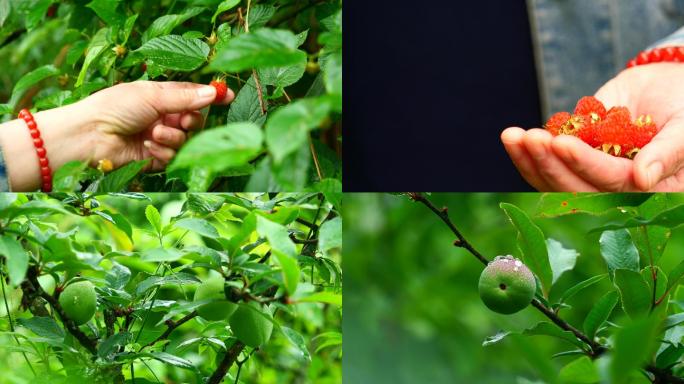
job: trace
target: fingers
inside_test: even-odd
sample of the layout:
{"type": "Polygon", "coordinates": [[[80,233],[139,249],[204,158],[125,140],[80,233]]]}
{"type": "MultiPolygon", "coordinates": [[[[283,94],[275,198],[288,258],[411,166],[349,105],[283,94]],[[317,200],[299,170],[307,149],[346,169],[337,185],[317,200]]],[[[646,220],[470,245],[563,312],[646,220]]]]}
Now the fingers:
{"type": "Polygon", "coordinates": [[[661,131],[655,136],[653,140],[638,153],[634,160],[634,177],[636,185],[640,190],[647,191],[653,189],[657,184],[678,172],[684,164],[684,118],[680,117],[676,117],[671,119],[661,131]]]}
{"type": "MultiPolygon", "coordinates": [[[[137,82],[147,89],[148,94],[147,99],[160,114],[177,113],[188,111],[198,110],[210,105],[215,101],[216,95],[216,90],[213,86],[182,82],[137,82]]],[[[229,89],[225,99],[220,103],[228,103],[234,99],[234,93],[229,89]]]]}
{"type": "Polygon", "coordinates": [[[539,173],[534,164],[534,163],[526,149],[523,142],[525,132],[522,128],[513,127],[503,131],[501,135],[501,139],[508,154],[522,176],[527,182],[539,191],[551,191],[550,187],[539,173]]]}
{"type": "Polygon", "coordinates": [[[636,187],[633,182],[633,167],[631,161],[623,158],[614,157],[592,148],[577,138],[572,136],[562,135],[552,139],[552,149],[555,155],[562,160],[565,165],[574,173],[582,179],[602,191],[634,191],[636,187]]]}
{"type": "Polygon", "coordinates": [[[147,140],[143,143],[149,152],[155,159],[153,162],[152,167],[153,170],[159,170],[164,168],[175,156],[176,152],[175,150],[161,145],[151,140],[147,140]]]}
{"type": "Polygon", "coordinates": [[[551,145],[553,137],[549,132],[541,129],[533,129],[526,132],[523,140],[524,144],[540,174],[553,191],[562,191],[583,192],[588,191],[593,192],[598,191],[598,189],[579,177],[566,166],[564,162],[554,154],[551,145]]]}
{"type": "Polygon", "coordinates": [[[152,138],[154,142],[163,146],[173,149],[179,149],[185,142],[187,138],[186,133],[182,130],[159,124],[152,129],[152,138]]]}
{"type": "Polygon", "coordinates": [[[177,113],[171,114],[167,114],[163,117],[162,124],[171,127],[187,130],[195,130],[200,129],[204,126],[205,120],[204,116],[201,112],[197,111],[191,111],[193,112],[177,113]]]}

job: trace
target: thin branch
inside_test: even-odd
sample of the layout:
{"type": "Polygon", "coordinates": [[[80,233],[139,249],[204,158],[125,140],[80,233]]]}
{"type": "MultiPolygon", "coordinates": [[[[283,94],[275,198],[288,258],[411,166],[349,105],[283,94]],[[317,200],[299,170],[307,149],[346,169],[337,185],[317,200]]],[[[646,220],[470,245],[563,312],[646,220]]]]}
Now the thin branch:
{"type": "Polygon", "coordinates": [[[195,310],[177,321],[169,320],[166,321],[167,329],[157,338],[140,348],[140,350],[153,345],[162,340],[167,339],[174,330],[180,326],[196,317],[198,315],[195,310]]]}
{"type": "Polygon", "coordinates": [[[323,180],[323,176],[320,165],[317,153],[312,138],[311,140],[311,136],[309,133],[309,141],[310,151],[311,151],[314,162],[315,167],[319,181],[323,180]]]}
{"type": "Polygon", "coordinates": [[[245,346],[242,342],[236,341],[230,348],[226,353],[223,359],[219,365],[216,370],[208,380],[206,384],[218,384],[222,381],[229,369],[235,362],[245,346]]]}
{"type": "Polygon", "coordinates": [[[309,239],[299,239],[294,236],[294,234],[290,234],[290,239],[296,244],[316,244],[318,243],[318,239],[317,238],[309,239]]]}

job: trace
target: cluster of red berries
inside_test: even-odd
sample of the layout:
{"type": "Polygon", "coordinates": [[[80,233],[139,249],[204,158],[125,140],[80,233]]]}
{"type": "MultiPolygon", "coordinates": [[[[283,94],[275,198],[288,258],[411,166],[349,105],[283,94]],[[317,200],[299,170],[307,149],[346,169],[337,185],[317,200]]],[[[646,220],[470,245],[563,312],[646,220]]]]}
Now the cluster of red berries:
{"type": "Polygon", "coordinates": [[[650,115],[639,116],[634,122],[629,111],[626,107],[614,107],[609,110],[595,97],[588,96],[581,99],[578,103],[574,113],[562,112],[553,115],[544,127],[555,136],[563,134],[576,136],[586,143],[595,148],[617,157],[633,158],[639,150],[649,143],[658,131],[656,125],[650,115]]]}
{"type": "Polygon", "coordinates": [[[627,68],[654,63],[665,62],[684,62],[684,47],[665,47],[663,48],[657,48],[647,51],[640,52],[636,57],[627,62],[627,68]]]}

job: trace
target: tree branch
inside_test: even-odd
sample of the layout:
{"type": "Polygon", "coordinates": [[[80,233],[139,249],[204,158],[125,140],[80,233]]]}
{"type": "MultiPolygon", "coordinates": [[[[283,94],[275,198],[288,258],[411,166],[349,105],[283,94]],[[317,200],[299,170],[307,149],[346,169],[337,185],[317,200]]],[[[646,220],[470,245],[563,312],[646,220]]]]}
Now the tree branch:
{"type": "Polygon", "coordinates": [[[235,362],[245,346],[242,342],[236,341],[230,348],[226,353],[223,359],[219,365],[216,370],[208,380],[206,384],[218,384],[222,381],[229,369],[235,362]]]}
{"type": "Polygon", "coordinates": [[[140,348],[140,350],[153,345],[162,340],[167,339],[174,330],[185,323],[191,320],[197,316],[197,311],[193,311],[187,315],[177,321],[169,320],[166,321],[167,329],[157,338],[140,348]]]}
{"type": "Polygon", "coordinates": [[[54,310],[59,316],[66,329],[77,339],[82,346],[88,350],[91,354],[96,355],[97,353],[97,342],[89,337],[79,329],[79,328],[66,314],[56,298],[44,291],[38,282],[37,277],[38,272],[37,267],[34,266],[28,269],[27,277],[32,286],[33,290],[51,305],[54,310]]]}

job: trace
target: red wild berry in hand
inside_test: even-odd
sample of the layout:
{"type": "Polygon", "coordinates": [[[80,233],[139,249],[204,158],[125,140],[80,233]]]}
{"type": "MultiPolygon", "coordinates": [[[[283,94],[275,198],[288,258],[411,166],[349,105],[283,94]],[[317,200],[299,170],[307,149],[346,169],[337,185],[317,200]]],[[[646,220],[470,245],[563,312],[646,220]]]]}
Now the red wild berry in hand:
{"type": "Polygon", "coordinates": [[[223,101],[226,97],[227,93],[227,86],[225,82],[225,80],[221,79],[211,80],[210,85],[213,86],[216,90],[216,95],[214,103],[219,103],[223,101]]]}
{"type": "Polygon", "coordinates": [[[620,157],[633,158],[639,150],[649,143],[658,132],[657,126],[649,115],[641,116],[635,121],[633,121],[629,110],[623,106],[614,107],[607,111],[604,105],[597,98],[589,96],[581,99],[578,103],[574,115],[564,112],[554,114],[545,125],[546,129],[555,136],[563,134],[575,136],[591,146],[614,156],[620,157]]]}

